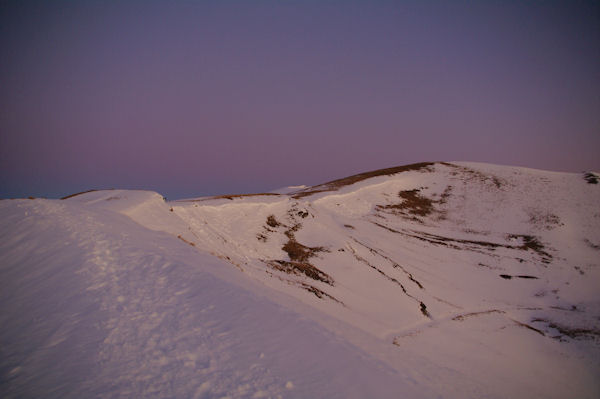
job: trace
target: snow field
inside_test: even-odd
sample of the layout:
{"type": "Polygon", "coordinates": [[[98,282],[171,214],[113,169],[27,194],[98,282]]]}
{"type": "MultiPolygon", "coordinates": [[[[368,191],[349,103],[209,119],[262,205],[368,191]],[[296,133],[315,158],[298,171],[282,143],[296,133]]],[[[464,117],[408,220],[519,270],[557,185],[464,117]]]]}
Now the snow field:
{"type": "Polygon", "coordinates": [[[8,397],[47,391],[51,396],[250,397],[462,397],[593,398],[600,393],[599,299],[600,189],[579,175],[482,164],[456,162],[435,164],[390,176],[374,177],[328,191],[296,197],[289,189],[285,195],[236,196],[165,202],[159,194],[141,191],[113,190],[87,193],[62,201],[0,201],[3,222],[2,237],[3,325],[13,326],[2,331],[2,386],[8,397]],[[64,359],[68,367],[48,373],[49,364],[64,359]],[[332,281],[318,280],[310,267],[328,275],[332,281]]]}

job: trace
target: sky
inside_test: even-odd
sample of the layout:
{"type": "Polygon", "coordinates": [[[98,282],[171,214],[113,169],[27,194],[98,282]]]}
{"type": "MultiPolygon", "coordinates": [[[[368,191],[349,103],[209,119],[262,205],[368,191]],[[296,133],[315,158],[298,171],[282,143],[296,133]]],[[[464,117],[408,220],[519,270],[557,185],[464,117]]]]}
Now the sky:
{"type": "Polygon", "coordinates": [[[366,171],[423,161],[475,161],[571,172],[600,170],[600,1],[293,1],[4,1],[0,2],[0,198],[35,196],[56,198],[87,189],[118,188],[155,190],[171,199],[210,195],[269,191],[289,185],[312,185],[366,171]]]}

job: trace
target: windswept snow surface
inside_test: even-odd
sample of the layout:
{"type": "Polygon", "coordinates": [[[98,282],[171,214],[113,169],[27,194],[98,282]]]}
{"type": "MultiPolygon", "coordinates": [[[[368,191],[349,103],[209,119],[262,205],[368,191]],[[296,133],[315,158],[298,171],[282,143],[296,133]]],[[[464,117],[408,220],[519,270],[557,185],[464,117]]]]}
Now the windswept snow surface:
{"type": "MultiPolygon", "coordinates": [[[[199,252],[171,236],[146,229],[120,214],[71,202],[36,200],[2,202],[2,229],[1,355],[2,397],[182,397],[341,397],[390,396],[401,388],[416,394],[415,385],[385,364],[341,340],[312,321],[239,284],[228,265],[216,258],[199,252]]],[[[124,192],[132,198],[152,201],[155,194],[124,192]]]]}
{"type": "Polygon", "coordinates": [[[89,192],[64,200],[5,200],[0,202],[0,326],[0,396],[5,397],[180,397],[417,398],[421,397],[474,398],[597,398],[600,394],[600,187],[589,174],[569,174],[473,163],[434,163],[368,173],[317,186],[253,196],[227,196],[168,202],[154,192],[118,190],[89,192]]]}

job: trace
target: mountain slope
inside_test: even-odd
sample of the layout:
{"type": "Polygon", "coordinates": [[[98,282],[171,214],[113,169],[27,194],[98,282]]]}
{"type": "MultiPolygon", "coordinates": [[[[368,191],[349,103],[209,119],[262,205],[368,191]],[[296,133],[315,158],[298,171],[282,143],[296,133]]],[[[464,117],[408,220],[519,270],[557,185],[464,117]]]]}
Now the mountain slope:
{"type": "MultiPolygon", "coordinates": [[[[3,221],[0,311],[0,369],[2,397],[44,397],[48,398],[115,397],[351,397],[360,398],[373,394],[384,398],[401,388],[418,395],[411,382],[380,361],[340,341],[315,323],[261,295],[251,281],[242,280],[220,260],[200,253],[168,235],[143,228],[123,215],[74,203],[42,200],[1,201],[0,212],[3,221]]],[[[153,194],[129,192],[134,195],[152,199],[153,194]]]]}
{"type": "Polygon", "coordinates": [[[370,172],[284,194],[226,196],[167,202],[157,193],[119,190],[88,192],[60,201],[2,201],[2,236],[3,325],[13,325],[2,334],[2,386],[10,396],[23,393],[48,362],[64,355],[73,371],[59,378],[53,374],[33,385],[36,389],[60,384],[60,396],[88,393],[108,395],[206,396],[363,397],[431,396],[464,397],[596,397],[600,392],[596,376],[600,370],[600,268],[600,187],[593,183],[595,174],[580,175],[471,163],[424,163],[370,172]],[[182,371],[188,355],[196,371],[197,357],[208,354],[218,363],[195,380],[182,371]],[[72,340],[96,336],[85,344],[88,356],[74,361],[72,340]],[[249,347],[256,346],[273,361],[253,363],[249,347]],[[224,303],[224,310],[210,320],[205,314],[213,302],[224,303]],[[75,308],[57,312],[57,304],[41,300],[48,296],[75,308]],[[214,324],[223,325],[224,338],[206,333],[214,324]],[[97,370],[98,378],[87,384],[81,370],[97,370]],[[43,328],[29,319],[39,320],[49,317],[52,326],[43,328]],[[24,330],[40,342],[20,342],[24,330]],[[142,364],[134,374],[125,372],[131,363],[142,364]],[[160,352],[153,349],[162,338],[165,343],[160,352]],[[189,355],[189,347],[203,348],[189,355]]]}

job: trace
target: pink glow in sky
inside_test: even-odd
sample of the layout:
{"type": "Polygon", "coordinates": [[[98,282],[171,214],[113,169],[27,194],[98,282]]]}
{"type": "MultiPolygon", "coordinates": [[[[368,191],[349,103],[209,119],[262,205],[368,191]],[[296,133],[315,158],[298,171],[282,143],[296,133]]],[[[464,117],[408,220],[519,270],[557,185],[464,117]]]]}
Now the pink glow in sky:
{"type": "Polygon", "coordinates": [[[139,2],[9,1],[0,2],[0,197],[31,196],[57,197],[92,188],[135,188],[155,190],[170,198],[241,192],[258,192],[296,184],[314,184],[364,171],[421,161],[442,160],[478,161],[564,171],[600,170],[600,2],[599,1],[423,1],[211,1],[139,2]]]}

